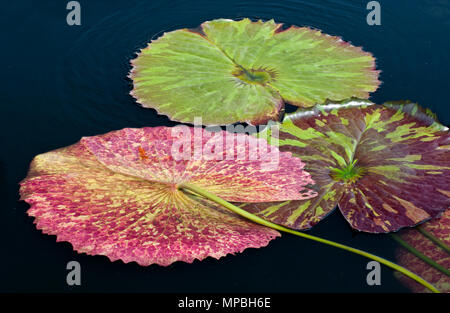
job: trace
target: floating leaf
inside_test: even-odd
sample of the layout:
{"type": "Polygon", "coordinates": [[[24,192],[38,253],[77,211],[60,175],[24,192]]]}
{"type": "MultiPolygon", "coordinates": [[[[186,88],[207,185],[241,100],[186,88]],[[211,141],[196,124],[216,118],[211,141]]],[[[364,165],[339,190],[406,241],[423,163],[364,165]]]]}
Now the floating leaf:
{"type": "MultiPolygon", "coordinates": [[[[402,247],[399,247],[396,254],[399,264],[411,270],[433,284],[442,292],[450,293],[450,277],[434,268],[410,253],[402,247]]],[[[450,258],[449,254],[422,234],[416,229],[409,229],[401,232],[401,238],[417,250],[445,268],[450,270],[450,258]]],[[[440,218],[436,218],[421,225],[421,227],[448,246],[450,245],[450,210],[446,210],[440,218]]],[[[426,288],[403,275],[398,275],[399,279],[414,292],[427,292],[426,288]]]]}
{"type": "Polygon", "coordinates": [[[197,128],[183,127],[163,127],[119,130],[98,136],[82,138],[80,143],[36,156],[32,163],[27,177],[21,184],[20,192],[23,199],[31,205],[28,214],[35,217],[37,228],[48,234],[56,235],[58,241],[69,241],[78,252],[105,255],[112,260],[135,261],[142,265],[156,264],[167,265],[178,260],[189,262],[209,256],[218,258],[229,253],[240,252],[246,248],[266,246],[271,239],[280,235],[277,231],[250,222],[209,201],[177,189],[178,185],[185,183],[193,184],[210,192],[214,192],[231,201],[268,201],[306,198],[316,196],[313,191],[304,189],[305,185],[313,183],[309,174],[302,170],[304,164],[289,153],[278,153],[278,149],[268,146],[265,140],[245,135],[220,132],[213,133],[197,128]],[[259,152],[268,150],[267,158],[259,152]],[[255,151],[260,157],[255,159],[255,151]]]}
{"type": "Polygon", "coordinates": [[[338,37],[330,36],[306,27],[291,27],[287,29],[271,20],[266,22],[253,22],[248,19],[238,21],[219,19],[203,23],[198,30],[182,29],[166,33],[143,49],[133,61],[130,76],[135,86],[131,94],[145,107],[154,108],[161,114],[169,116],[172,120],[193,123],[195,117],[202,117],[204,125],[228,124],[243,121],[253,124],[262,124],[271,119],[277,120],[285,101],[297,106],[308,107],[329,99],[338,101],[352,97],[367,98],[370,92],[375,91],[379,84],[374,58],[368,53],[343,41],[338,37]]]}
{"type": "Polygon", "coordinates": [[[448,129],[434,120],[432,116],[413,103],[402,105],[391,103],[382,106],[363,101],[352,101],[342,104],[331,104],[307,110],[301,110],[287,117],[279,127],[279,145],[281,151],[289,151],[306,162],[306,170],[310,172],[319,189],[317,198],[300,201],[291,201],[262,204],[249,204],[243,208],[266,219],[292,228],[303,229],[309,228],[329,214],[338,204],[341,212],[354,229],[373,233],[394,231],[403,227],[415,225],[431,218],[450,206],[450,138],[448,129]]]}

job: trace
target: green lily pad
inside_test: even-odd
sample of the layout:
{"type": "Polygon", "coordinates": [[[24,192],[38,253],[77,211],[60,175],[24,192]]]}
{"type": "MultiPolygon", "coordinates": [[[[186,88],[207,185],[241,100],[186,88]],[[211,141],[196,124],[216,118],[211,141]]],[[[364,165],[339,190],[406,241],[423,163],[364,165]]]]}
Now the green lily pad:
{"type": "Polygon", "coordinates": [[[450,206],[450,138],[448,128],[438,123],[430,112],[422,109],[416,104],[388,103],[384,105],[376,105],[370,102],[360,100],[300,110],[286,117],[283,123],[277,125],[280,151],[288,151],[301,158],[306,164],[305,168],[312,176],[318,187],[318,194],[316,198],[299,201],[274,202],[262,204],[246,204],[243,208],[273,222],[297,229],[306,229],[311,227],[331,212],[338,205],[343,215],[353,228],[362,231],[375,233],[396,231],[401,228],[418,224],[435,216],[450,206]]]}
{"type": "Polygon", "coordinates": [[[272,20],[265,22],[259,21],[255,22],[245,19],[238,21],[220,19],[205,22],[196,30],[182,29],[166,33],[139,52],[137,58],[131,61],[132,69],[129,77],[133,80],[134,88],[131,93],[143,107],[153,108],[175,121],[193,123],[195,117],[202,117],[202,125],[221,125],[239,122],[247,122],[253,124],[262,124],[270,120],[277,120],[284,107],[284,102],[303,107],[310,107],[317,103],[323,103],[328,99],[338,101],[352,97],[368,98],[370,92],[375,91],[379,84],[374,57],[361,49],[343,41],[338,37],[330,36],[306,27],[292,27],[284,29],[272,20]]]}

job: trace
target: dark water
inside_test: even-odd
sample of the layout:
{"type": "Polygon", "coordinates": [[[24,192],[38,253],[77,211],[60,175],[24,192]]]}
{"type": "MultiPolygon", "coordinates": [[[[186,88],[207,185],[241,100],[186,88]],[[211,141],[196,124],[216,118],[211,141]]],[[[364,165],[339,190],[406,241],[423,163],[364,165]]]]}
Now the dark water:
{"type": "MultiPolygon", "coordinates": [[[[243,17],[271,19],[288,24],[311,26],[340,37],[375,54],[383,83],[371,99],[377,102],[399,99],[410,99],[430,108],[437,113],[444,125],[450,123],[450,106],[448,102],[450,63],[449,58],[450,0],[381,1],[382,26],[366,25],[366,1],[283,1],[229,0],[225,1],[149,0],[106,1],[80,0],[82,11],[82,25],[69,27],[66,23],[66,1],[24,1],[2,3],[0,24],[2,45],[0,52],[1,75],[0,100],[1,153],[0,158],[1,228],[0,291],[89,291],[194,292],[198,291],[309,292],[407,292],[396,280],[391,270],[382,267],[382,286],[371,287],[366,284],[366,259],[340,250],[286,235],[261,249],[250,249],[241,254],[189,264],[177,263],[166,268],[155,266],[145,268],[134,264],[112,263],[105,257],[80,255],[74,252],[69,243],[56,243],[54,236],[41,235],[25,212],[29,205],[18,201],[18,182],[25,177],[29,163],[35,155],[76,142],[83,136],[99,134],[126,127],[173,125],[166,117],[158,116],[153,110],[140,108],[129,95],[131,84],[126,77],[130,60],[138,49],[164,32],[184,27],[196,27],[203,21],[221,17],[235,19],[243,17]],[[69,288],[65,283],[66,263],[72,260],[80,261],[82,270],[82,286],[69,288]]],[[[393,260],[395,245],[388,236],[359,234],[353,232],[339,213],[335,212],[313,229],[312,233],[360,248],[393,260]]]]}

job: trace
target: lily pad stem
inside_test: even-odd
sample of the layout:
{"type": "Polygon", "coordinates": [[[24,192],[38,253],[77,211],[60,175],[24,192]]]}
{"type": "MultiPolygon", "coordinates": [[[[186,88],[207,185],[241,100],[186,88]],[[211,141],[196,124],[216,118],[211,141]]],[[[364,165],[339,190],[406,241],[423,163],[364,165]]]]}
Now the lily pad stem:
{"type": "Polygon", "coordinates": [[[274,223],[265,220],[234,205],[223,199],[197,186],[187,183],[183,183],[178,186],[179,189],[185,189],[204,197],[254,222],[267,227],[288,233],[325,244],[351,252],[368,258],[374,260],[400,272],[405,275],[413,279],[433,292],[438,293],[440,291],[431,284],[419,276],[408,270],[392,262],[385,259],[358,249],[357,249],[341,244],[325,239],[290,229],[274,223]]]}

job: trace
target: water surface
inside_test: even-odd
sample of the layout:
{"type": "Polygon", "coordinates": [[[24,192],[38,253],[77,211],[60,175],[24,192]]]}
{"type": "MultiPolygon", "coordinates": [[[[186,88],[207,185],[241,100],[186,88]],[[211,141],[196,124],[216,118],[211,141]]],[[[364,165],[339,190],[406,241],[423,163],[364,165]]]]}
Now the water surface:
{"type": "MultiPolygon", "coordinates": [[[[112,263],[105,257],[80,255],[74,252],[69,243],[56,243],[54,236],[42,235],[25,213],[29,205],[18,201],[18,182],[25,177],[29,163],[35,155],[74,143],[84,136],[94,135],[126,127],[174,125],[167,117],[157,115],[154,110],[140,108],[129,94],[131,83],[127,78],[130,60],[139,49],[165,32],[185,27],[196,27],[204,21],[219,18],[237,18],[270,19],[290,25],[310,26],[338,36],[373,53],[381,70],[382,85],[371,99],[379,103],[388,100],[409,99],[431,108],[447,126],[450,120],[448,99],[450,64],[449,60],[450,2],[445,0],[380,1],[382,10],[382,26],[368,26],[366,22],[366,1],[329,0],[325,1],[258,1],[254,0],[200,1],[174,0],[80,1],[82,9],[82,26],[66,25],[66,1],[38,1],[24,0],[2,4],[0,24],[2,31],[0,103],[1,150],[0,159],[2,254],[0,269],[0,291],[89,291],[190,292],[202,291],[305,292],[406,292],[387,267],[382,269],[382,286],[371,287],[366,284],[366,259],[329,247],[287,235],[270,243],[268,247],[260,249],[248,249],[244,253],[216,260],[211,258],[191,264],[176,263],[166,268],[155,266],[145,268],[134,264],[112,263]],[[70,288],[65,284],[66,263],[72,260],[80,261],[82,269],[82,287],[70,288]]],[[[388,236],[362,234],[352,231],[339,212],[335,212],[313,229],[311,233],[370,251],[393,260],[395,245],[388,236]]]]}

